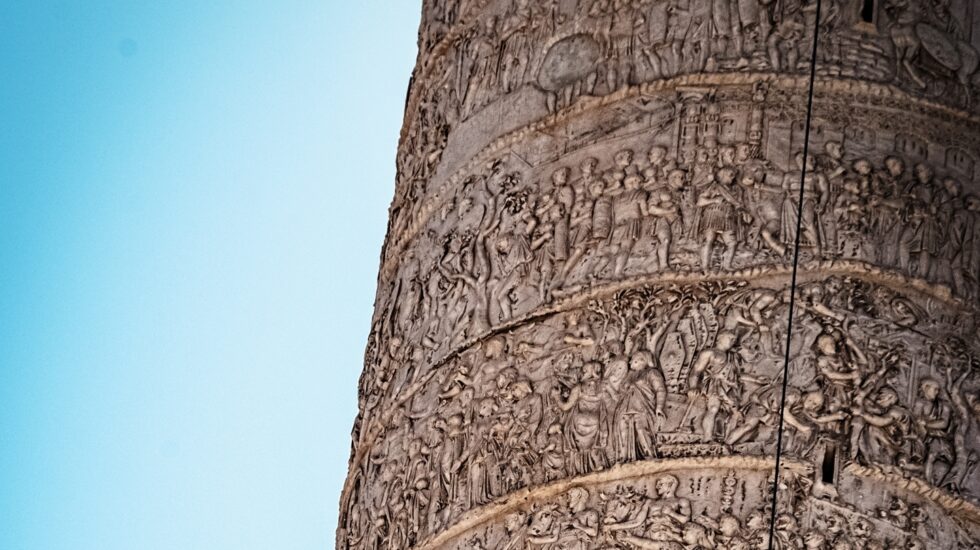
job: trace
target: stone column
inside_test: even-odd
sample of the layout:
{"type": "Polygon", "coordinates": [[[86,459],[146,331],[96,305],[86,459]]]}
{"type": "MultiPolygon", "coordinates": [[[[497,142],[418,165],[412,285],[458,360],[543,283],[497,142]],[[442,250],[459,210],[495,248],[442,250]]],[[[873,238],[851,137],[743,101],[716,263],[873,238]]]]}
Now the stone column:
{"type": "Polygon", "coordinates": [[[363,550],[419,548],[587,549],[710,549],[977,548],[980,543],[980,135],[980,14],[971,0],[823,0],[819,14],[814,0],[426,0],[398,159],[398,179],[381,266],[375,316],[365,359],[349,474],[343,491],[336,547],[363,550]]]}

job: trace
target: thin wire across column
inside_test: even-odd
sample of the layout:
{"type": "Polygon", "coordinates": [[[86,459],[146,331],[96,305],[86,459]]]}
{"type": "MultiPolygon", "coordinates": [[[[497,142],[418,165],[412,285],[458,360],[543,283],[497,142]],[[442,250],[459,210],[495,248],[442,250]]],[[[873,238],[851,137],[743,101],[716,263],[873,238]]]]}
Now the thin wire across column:
{"type": "Polygon", "coordinates": [[[807,175],[816,70],[816,65],[821,17],[821,0],[817,0],[810,65],[806,114],[804,130],[803,159],[798,200],[792,268],[789,308],[786,341],[778,419],[776,455],[769,528],[768,549],[773,550],[775,537],[775,523],[777,512],[777,503],[783,445],[784,414],[787,391],[794,318],[801,239],[803,208],[807,175]]]}

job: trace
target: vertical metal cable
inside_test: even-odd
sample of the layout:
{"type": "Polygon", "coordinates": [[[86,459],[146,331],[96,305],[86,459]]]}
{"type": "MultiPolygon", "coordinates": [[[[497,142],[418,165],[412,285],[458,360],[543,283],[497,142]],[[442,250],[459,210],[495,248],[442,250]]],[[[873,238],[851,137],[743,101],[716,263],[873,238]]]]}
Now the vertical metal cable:
{"type": "Polygon", "coordinates": [[[801,239],[803,205],[808,163],[816,66],[821,14],[821,0],[816,1],[816,17],[814,25],[807,103],[804,132],[803,159],[797,209],[796,229],[794,245],[787,332],[778,420],[775,466],[769,527],[768,549],[773,550],[777,509],[777,498],[780,480],[781,457],[783,449],[783,437],[785,402],[787,391],[796,293],[801,239]]]}

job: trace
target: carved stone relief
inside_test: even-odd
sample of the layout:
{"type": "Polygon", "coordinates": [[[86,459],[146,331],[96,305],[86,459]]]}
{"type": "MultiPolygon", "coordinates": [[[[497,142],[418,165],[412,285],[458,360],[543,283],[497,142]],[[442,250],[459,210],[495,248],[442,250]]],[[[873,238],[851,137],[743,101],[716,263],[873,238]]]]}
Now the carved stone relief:
{"type": "MultiPolygon", "coordinates": [[[[627,289],[491,336],[435,368],[391,373],[391,386],[404,389],[409,398],[387,419],[384,433],[354,475],[363,483],[349,505],[360,506],[376,491],[395,490],[384,497],[386,508],[373,508],[391,531],[399,509],[415,521],[396,528],[407,538],[391,547],[409,547],[453,524],[465,514],[522,489],[607,470],[617,464],[699,457],[768,457],[775,453],[789,292],[780,285],[717,282],[627,289]]],[[[785,404],[783,453],[808,467],[806,497],[841,499],[840,475],[849,468],[859,468],[863,476],[895,477],[928,488],[931,498],[980,500],[975,464],[980,445],[980,350],[976,349],[975,319],[950,313],[936,298],[905,295],[881,286],[848,277],[801,284],[799,317],[795,320],[785,404]]]]}
{"type": "MultiPolygon", "coordinates": [[[[816,13],[816,0],[556,0],[545,2],[516,0],[495,2],[435,2],[427,6],[423,24],[423,45],[439,43],[423,59],[410,100],[401,154],[399,182],[404,186],[414,186],[428,158],[438,157],[447,142],[435,137],[497,103],[496,113],[511,113],[533,102],[554,111],[571,104],[579,98],[608,95],[634,85],[690,74],[802,74],[807,72],[816,13]],[[437,43],[427,37],[433,33],[442,37],[437,43]]],[[[821,76],[893,85],[913,95],[975,112],[979,82],[980,14],[971,0],[828,0],[823,3],[817,73],[821,76]]],[[[487,128],[483,119],[464,133],[477,135],[487,128]]]]}
{"type": "Polygon", "coordinates": [[[351,470],[342,495],[338,549],[547,548],[714,549],[979,548],[980,534],[980,124],[976,106],[980,8],[965,0],[823,0],[814,83],[808,77],[817,16],[815,0],[433,0],[424,2],[419,64],[413,78],[398,159],[399,180],[392,206],[352,440],[351,470]]]}
{"type": "Polygon", "coordinates": [[[801,262],[805,267],[834,263],[840,270],[885,272],[923,282],[965,304],[975,304],[980,290],[980,185],[970,167],[978,135],[964,134],[954,141],[947,123],[933,122],[940,128],[914,130],[924,119],[901,120],[886,106],[843,108],[830,97],[817,100],[810,158],[802,159],[802,111],[795,97],[761,83],[751,86],[692,88],[620,102],[606,112],[587,112],[566,122],[566,133],[531,132],[464,174],[455,191],[428,220],[399,261],[401,271],[389,285],[390,330],[428,340],[443,353],[493,327],[584,289],[632,278],[691,273],[783,272],[791,263],[797,216],[802,216],[801,262]],[[802,209],[797,206],[802,165],[809,169],[802,209]]]}
{"type": "Polygon", "coordinates": [[[829,549],[940,548],[952,541],[963,549],[977,544],[979,533],[967,523],[948,517],[945,510],[917,496],[858,476],[843,474],[847,488],[869,495],[859,502],[813,496],[805,467],[788,471],[786,487],[780,491],[773,529],[769,529],[772,521],[770,470],[749,470],[722,460],[681,464],[643,477],[560,488],[554,496],[520,507],[508,507],[491,523],[441,546],[455,549],[484,548],[535,549],[539,548],[600,549],[618,548],[663,549],[721,549],[742,550],[768,548],[771,537],[773,548],[817,550],[829,549]]]}

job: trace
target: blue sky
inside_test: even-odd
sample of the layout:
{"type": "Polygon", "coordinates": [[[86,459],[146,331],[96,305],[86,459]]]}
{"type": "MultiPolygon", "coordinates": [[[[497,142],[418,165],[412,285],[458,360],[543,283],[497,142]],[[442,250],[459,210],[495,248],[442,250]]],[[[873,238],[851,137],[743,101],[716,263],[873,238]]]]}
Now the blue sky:
{"type": "Polygon", "coordinates": [[[409,0],[59,2],[7,0],[0,11],[0,412],[0,549],[332,549],[339,489],[345,475],[356,389],[374,296],[379,253],[394,183],[394,155],[415,48],[420,2],[409,0]]]}

